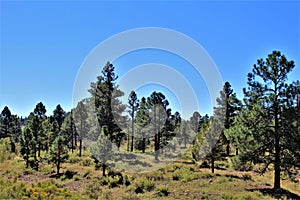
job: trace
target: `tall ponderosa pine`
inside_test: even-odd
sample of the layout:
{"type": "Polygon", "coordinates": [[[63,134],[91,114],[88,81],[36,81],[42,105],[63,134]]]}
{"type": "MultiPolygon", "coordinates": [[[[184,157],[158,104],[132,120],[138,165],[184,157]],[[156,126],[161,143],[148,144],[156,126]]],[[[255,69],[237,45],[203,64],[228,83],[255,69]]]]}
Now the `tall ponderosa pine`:
{"type": "Polygon", "coordinates": [[[151,127],[151,131],[154,136],[154,151],[155,159],[158,160],[159,150],[161,146],[162,129],[165,124],[167,117],[167,107],[169,103],[165,96],[160,92],[156,92],[154,91],[147,99],[147,105],[149,106],[151,122],[150,123],[151,127]]]}
{"type": "Polygon", "coordinates": [[[201,152],[207,152],[207,150],[211,149],[211,151],[206,155],[206,159],[211,163],[211,169],[212,173],[214,173],[215,165],[215,161],[219,160],[223,160],[225,156],[225,146],[228,146],[228,141],[224,133],[224,129],[229,125],[230,115],[232,115],[227,108],[227,104],[228,105],[230,101],[229,102],[230,95],[227,94],[231,93],[230,89],[230,85],[227,81],[224,86],[222,91],[220,91],[220,97],[218,97],[216,101],[217,101],[218,106],[214,108],[214,114],[209,127],[207,134],[204,135],[206,139],[204,144],[203,147],[207,149],[201,152]]]}
{"type": "MultiPolygon", "coordinates": [[[[169,109],[166,109],[166,116],[165,123],[161,131],[161,134],[160,151],[163,152],[164,147],[171,143],[170,142],[176,135],[175,129],[176,125],[176,121],[177,123],[180,121],[178,121],[179,119],[177,118],[176,120],[175,115],[172,114],[171,108],[167,108],[169,109]]],[[[177,111],[177,117],[179,117],[180,119],[180,115],[177,111]]],[[[179,124],[177,124],[178,125],[179,127],[179,124]]]]}
{"type": "Polygon", "coordinates": [[[48,161],[51,163],[55,164],[57,171],[57,176],[60,172],[61,164],[67,160],[69,156],[68,153],[68,149],[65,142],[63,137],[61,136],[57,136],[52,145],[50,149],[49,154],[48,161]]]}
{"type": "MultiPolygon", "coordinates": [[[[30,113],[27,123],[22,134],[20,143],[21,147],[21,149],[24,148],[25,150],[21,150],[21,154],[22,153],[22,151],[26,153],[26,156],[27,156],[27,152],[26,148],[28,148],[30,149],[30,153],[29,161],[30,166],[36,170],[38,170],[39,164],[38,155],[38,148],[40,145],[39,135],[40,131],[40,121],[38,117],[39,116],[34,115],[34,113],[30,113]]],[[[23,154],[21,155],[25,155],[25,154],[23,154]]]]}
{"type": "Polygon", "coordinates": [[[96,143],[91,148],[91,153],[96,162],[100,162],[102,167],[102,173],[104,177],[107,166],[107,162],[112,159],[112,143],[107,132],[108,131],[107,126],[102,126],[100,135],[99,136],[96,143]]]}
{"type": "Polygon", "coordinates": [[[67,114],[61,127],[61,134],[65,139],[66,143],[68,143],[72,152],[73,153],[76,146],[75,141],[78,134],[76,128],[75,121],[73,117],[73,114],[74,110],[70,110],[72,111],[67,114]]]}
{"type": "Polygon", "coordinates": [[[8,107],[6,105],[3,110],[0,114],[0,139],[7,137],[9,137],[10,141],[10,143],[11,151],[14,152],[16,151],[16,143],[20,142],[19,141],[19,137],[21,133],[21,123],[19,117],[16,115],[12,115],[8,107]]]}
{"type": "Polygon", "coordinates": [[[199,112],[195,111],[192,116],[193,117],[190,117],[189,123],[191,127],[190,127],[196,135],[200,130],[201,116],[199,112]]]}
{"type": "Polygon", "coordinates": [[[53,112],[53,116],[55,120],[56,120],[59,126],[59,130],[61,130],[61,127],[63,122],[66,115],[66,113],[63,109],[59,103],[54,110],[53,112]]]}
{"type": "Polygon", "coordinates": [[[91,89],[88,91],[92,94],[92,98],[94,102],[96,115],[97,115],[97,119],[99,124],[99,127],[106,126],[107,131],[106,132],[109,136],[110,140],[114,142],[119,143],[120,137],[118,137],[122,130],[118,127],[117,123],[124,123],[124,118],[122,115],[126,108],[126,106],[121,104],[118,98],[124,95],[124,93],[118,89],[118,87],[114,84],[118,77],[114,71],[114,66],[108,62],[105,66],[102,71],[102,75],[98,76],[97,79],[98,79],[96,83],[91,83],[91,89]]]}
{"type": "Polygon", "coordinates": [[[142,97],[140,105],[136,115],[136,123],[138,126],[139,127],[137,131],[138,131],[138,136],[139,134],[142,140],[141,143],[142,143],[141,148],[142,152],[145,153],[146,145],[146,133],[150,130],[145,130],[147,129],[147,125],[149,125],[150,121],[149,111],[147,107],[146,97],[142,97]]]}
{"type": "Polygon", "coordinates": [[[32,132],[28,125],[23,130],[20,137],[20,152],[25,161],[26,167],[27,169],[29,166],[33,167],[35,166],[34,159],[35,156],[36,158],[36,152],[34,151],[36,147],[36,143],[32,132]]]}
{"type": "Polygon", "coordinates": [[[44,136],[42,140],[42,144],[45,150],[48,152],[48,151],[55,139],[58,136],[59,130],[58,124],[51,115],[49,118],[45,119],[42,123],[42,127],[44,132],[44,136]]]}
{"type": "MultiPolygon", "coordinates": [[[[225,117],[224,128],[227,129],[231,127],[233,123],[234,118],[237,114],[238,112],[241,108],[241,103],[237,98],[235,93],[234,93],[230,83],[229,82],[225,82],[223,89],[224,90],[220,92],[220,96],[217,100],[218,105],[224,108],[225,110],[225,117]]],[[[230,153],[230,136],[227,135],[225,139],[225,141],[227,144],[226,150],[226,154],[229,155],[230,153]]],[[[236,154],[238,154],[238,148],[236,148],[236,154]]]]}
{"type": "Polygon", "coordinates": [[[46,108],[42,102],[41,102],[37,104],[33,112],[35,117],[31,125],[35,127],[32,127],[33,132],[37,143],[37,149],[38,157],[40,157],[40,153],[42,148],[42,141],[45,136],[45,135],[44,131],[42,127],[42,123],[46,118],[46,108]]]}
{"type": "Polygon", "coordinates": [[[31,112],[28,118],[27,125],[30,129],[33,135],[32,147],[33,163],[33,168],[36,170],[38,170],[39,162],[38,157],[40,156],[41,138],[42,140],[41,133],[41,122],[38,116],[33,114],[31,112]]]}
{"type": "Polygon", "coordinates": [[[85,135],[87,135],[88,131],[88,125],[87,121],[88,115],[87,110],[85,106],[82,101],[80,101],[74,111],[74,116],[75,120],[76,130],[79,136],[79,157],[81,157],[82,153],[82,140],[85,135]]]}
{"type": "Polygon", "coordinates": [[[263,173],[270,164],[274,164],[274,189],[280,189],[280,175],[282,170],[286,172],[285,168],[292,166],[299,165],[299,160],[291,160],[287,163],[283,162],[289,156],[297,154],[294,150],[295,146],[290,144],[291,138],[294,138],[293,131],[288,130],[285,126],[289,122],[283,112],[287,105],[286,101],[293,95],[286,82],[287,76],[292,70],[294,67],[294,61],[288,61],[284,55],[277,51],[273,51],[265,60],[259,59],[253,68],[252,73],[248,73],[248,88],[244,89],[245,97],[246,110],[242,112],[236,121],[234,126],[231,131],[237,132],[237,140],[238,144],[241,149],[241,153],[240,158],[246,160],[251,161],[255,163],[260,162],[265,164],[265,166],[262,170],[263,173]]]}
{"type": "MultiPolygon", "coordinates": [[[[129,96],[128,103],[128,111],[131,118],[131,152],[133,151],[134,137],[134,129],[136,113],[138,109],[139,105],[139,101],[135,92],[133,91],[132,90],[129,96]]],[[[129,136],[128,138],[128,144],[129,142],[129,136]]]]}

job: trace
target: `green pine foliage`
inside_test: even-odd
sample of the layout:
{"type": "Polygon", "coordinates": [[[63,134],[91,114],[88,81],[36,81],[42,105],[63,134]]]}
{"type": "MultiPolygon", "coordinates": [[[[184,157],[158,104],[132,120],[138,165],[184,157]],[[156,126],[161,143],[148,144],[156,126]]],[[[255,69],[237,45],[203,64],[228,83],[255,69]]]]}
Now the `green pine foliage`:
{"type": "Polygon", "coordinates": [[[106,166],[107,168],[107,162],[108,162],[112,159],[113,155],[112,149],[112,143],[109,137],[108,130],[107,126],[103,126],[101,130],[101,132],[96,143],[96,144],[91,147],[91,152],[92,156],[97,163],[101,163],[102,168],[103,176],[105,176],[106,166]]]}
{"type": "Polygon", "coordinates": [[[245,96],[244,100],[245,108],[240,114],[234,123],[234,127],[230,128],[229,134],[235,134],[234,140],[241,152],[240,159],[242,163],[248,161],[255,163],[261,163],[265,165],[261,170],[262,174],[271,164],[274,168],[274,189],[281,189],[281,184],[280,177],[282,172],[290,172],[290,168],[299,168],[299,132],[295,126],[297,123],[297,112],[296,107],[292,103],[295,99],[291,98],[299,94],[293,85],[287,83],[288,75],[295,66],[293,61],[288,61],[285,56],[278,51],[273,51],[265,60],[259,59],[253,67],[252,72],[248,74],[248,88],[244,90],[245,96]]]}
{"type": "Polygon", "coordinates": [[[68,149],[66,145],[63,137],[61,136],[57,136],[52,145],[49,152],[48,157],[48,161],[56,166],[56,168],[57,176],[60,172],[61,164],[65,162],[68,158],[69,157],[68,153],[68,149]]]}

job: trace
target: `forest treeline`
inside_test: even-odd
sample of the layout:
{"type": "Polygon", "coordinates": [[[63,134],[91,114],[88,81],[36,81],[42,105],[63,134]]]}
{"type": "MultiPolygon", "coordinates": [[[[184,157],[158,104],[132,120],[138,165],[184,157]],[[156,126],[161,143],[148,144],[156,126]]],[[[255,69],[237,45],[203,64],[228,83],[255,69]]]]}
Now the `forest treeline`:
{"type": "Polygon", "coordinates": [[[55,165],[58,175],[62,164],[68,157],[70,152],[77,152],[78,156],[82,156],[82,149],[93,142],[93,146],[89,150],[94,161],[99,164],[105,174],[107,163],[112,155],[112,143],[117,147],[117,151],[124,150],[124,151],[144,154],[148,152],[153,153],[154,159],[158,161],[166,146],[170,147],[175,146],[184,149],[192,148],[192,157],[194,162],[201,160],[214,171],[214,162],[230,157],[236,170],[251,170],[252,165],[259,165],[262,173],[274,168],[274,189],[281,189],[280,178],[282,173],[286,173],[290,178],[294,179],[300,169],[300,80],[289,81],[288,76],[295,66],[294,62],[288,60],[278,51],[274,51],[265,59],[259,59],[248,76],[247,87],[243,89],[244,99],[238,99],[230,83],[225,81],[212,116],[202,115],[196,110],[188,120],[182,119],[180,113],[172,111],[166,97],[163,93],[154,91],[147,97],[138,97],[135,91],[130,92],[126,106],[118,99],[124,95],[116,83],[118,77],[115,73],[113,64],[107,63],[97,78],[96,82],[91,83],[89,92],[91,96],[79,102],[77,106],[67,113],[58,103],[52,115],[46,116],[46,107],[42,102],[38,103],[28,117],[22,118],[12,114],[7,106],[2,110],[0,117],[0,139],[8,144],[9,148],[0,150],[19,154],[23,157],[25,165],[39,171],[39,163],[46,161],[55,165]],[[213,146],[206,146],[207,141],[212,141],[213,146]]]}

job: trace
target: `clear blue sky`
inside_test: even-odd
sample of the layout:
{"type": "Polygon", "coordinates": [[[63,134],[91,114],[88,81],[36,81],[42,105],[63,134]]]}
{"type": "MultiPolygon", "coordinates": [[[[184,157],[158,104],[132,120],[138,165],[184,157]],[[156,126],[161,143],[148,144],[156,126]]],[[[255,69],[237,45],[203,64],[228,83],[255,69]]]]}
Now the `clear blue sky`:
{"type": "MultiPolygon", "coordinates": [[[[289,58],[295,61],[296,67],[289,79],[300,79],[300,1],[217,1],[213,2],[197,1],[183,2],[179,1],[129,2],[63,1],[48,1],[44,2],[32,1],[1,1],[1,39],[0,86],[0,110],[6,105],[11,109],[12,113],[24,116],[29,114],[38,102],[42,101],[46,106],[49,116],[57,104],[61,104],[64,109],[69,111],[72,106],[72,97],[74,81],[81,64],[88,54],[101,42],[113,35],[129,29],[144,27],[160,27],[172,29],[183,33],[194,39],[206,49],[218,67],[224,81],[230,81],[234,90],[242,98],[242,88],[246,86],[246,76],[258,58],[264,58],[274,50],[279,50],[289,58]]],[[[138,58],[138,64],[153,62],[162,62],[163,55],[154,51],[143,54],[129,55],[127,59],[122,57],[115,63],[118,73],[123,74],[134,65],[133,59],[138,58]]],[[[210,112],[211,108],[203,108],[202,113],[210,112]]],[[[195,88],[200,87],[196,83],[192,83],[195,88]]],[[[198,91],[206,89],[201,86],[198,91]]],[[[202,94],[201,99],[207,99],[202,94]]],[[[203,84],[199,79],[199,85],[203,84]]],[[[105,64],[106,60],[100,62],[105,64]]],[[[167,64],[172,66],[172,62],[167,64]]],[[[98,66],[100,71],[102,66],[98,66]]],[[[150,89],[145,87],[145,91],[150,89]]]]}

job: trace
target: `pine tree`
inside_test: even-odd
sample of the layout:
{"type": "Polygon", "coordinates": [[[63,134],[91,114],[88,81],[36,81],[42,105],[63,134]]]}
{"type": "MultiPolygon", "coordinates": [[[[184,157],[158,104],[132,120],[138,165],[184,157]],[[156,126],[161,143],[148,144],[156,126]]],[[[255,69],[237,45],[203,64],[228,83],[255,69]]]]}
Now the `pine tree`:
{"type": "Polygon", "coordinates": [[[151,120],[150,123],[152,133],[154,136],[154,151],[155,159],[158,160],[159,151],[161,146],[161,143],[162,129],[168,116],[167,115],[167,107],[169,104],[168,100],[165,97],[161,92],[156,92],[154,91],[147,99],[147,104],[149,108],[148,109],[150,110],[149,115],[151,120]]]}
{"type": "MultiPolygon", "coordinates": [[[[130,115],[131,119],[131,152],[133,151],[134,137],[134,129],[136,113],[138,109],[139,105],[139,101],[135,92],[133,91],[132,90],[129,96],[128,102],[128,106],[129,110],[128,111],[130,115]]],[[[129,144],[129,139],[128,142],[129,144]]]]}
{"type": "Polygon", "coordinates": [[[190,117],[189,123],[191,127],[191,128],[196,135],[200,130],[201,116],[199,112],[195,111],[192,116],[193,117],[190,117]]]}
{"type": "Polygon", "coordinates": [[[27,125],[22,132],[20,138],[20,152],[25,161],[26,167],[27,169],[29,166],[34,167],[35,163],[34,164],[33,159],[36,155],[35,156],[36,152],[33,150],[36,148],[36,144],[31,130],[27,125]]]}
{"type": "Polygon", "coordinates": [[[63,109],[59,103],[54,110],[53,112],[53,116],[54,118],[57,122],[59,127],[59,132],[61,129],[61,127],[63,122],[66,115],[66,113],[63,109]]]}
{"type": "Polygon", "coordinates": [[[91,147],[91,152],[92,156],[96,161],[101,163],[102,167],[102,173],[104,177],[107,166],[107,162],[112,159],[112,144],[109,137],[108,130],[107,126],[102,126],[100,135],[99,136],[95,145],[91,147]]]}
{"type": "Polygon", "coordinates": [[[71,112],[67,114],[61,127],[61,135],[64,137],[67,144],[70,143],[72,153],[74,152],[75,146],[75,139],[77,136],[78,135],[76,127],[74,118],[72,113],[75,111],[71,110],[71,112]]]}
{"type": "Polygon", "coordinates": [[[16,144],[19,143],[19,139],[22,131],[21,128],[21,123],[20,118],[16,115],[12,115],[11,117],[11,121],[9,129],[9,133],[10,141],[11,150],[14,154],[16,151],[16,144]]]}
{"type": "Polygon", "coordinates": [[[61,164],[67,160],[69,155],[68,154],[68,150],[65,142],[63,137],[61,136],[57,136],[52,145],[50,149],[49,154],[48,161],[51,163],[55,164],[57,171],[57,175],[59,175],[61,166],[61,164]]]}
{"type": "Polygon", "coordinates": [[[146,139],[147,135],[145,134],[150,130],[147,130],[147,125],[149,125],[150,121],[149,111],[147,107],[146,97],[142,97],[140,105],[136,115],[136,123],[138,127],[137,132],[138,130],[138,133],[142,139],[141,143],[142,143],[141,147],[142,153],[145,153],[146,145],[146,139]]]}
{"type": "Polygon", "coordinates": [[[91,83],[91,89],[88,91],[92,94],[92,98],[95,106],[95,111],[100,129],[102,126],[106,126],[107,131],[105,132],[108,134],[111,141],[118,143],[120,138],[118,137],[122,130],[117,125],[125,123],[125,117],[121,115],[125,111],[126,107],[125,105],[122,105],[118,98],[124,95],[122,91],[117,88],[119,87],[115,85],[115,81],[116,81],[118,77],[114,71],[114,66],[108,62],[104,67],[100,76],[97,77],[97,83],[91,83]]]}
{"type": "MultiPolygon", "coordinates": [[[[235,93],[234,93],[230,83],[229,82],[225,82],[223,89],[220,93],[220,97],[217,100],[218,105],[224,108],[225,112],[225,117],[224,128],[227,129],[231,127],[233,123],[234,118],[237,114],[238,112],[241,108],[241,103],[237,98],[235,93]]],[[[225,143],[227,143],[226,152],[226,153],[229,157],[230,151],[230,135],[226,135],[225,139],[225,143]]],[[[238,148],[236,148],[236,154],[238,154],[238,148]]]]}
{"type": "Polygon", "coordinates": [[[3,110],[0,114],[0,139],[4,138],[9,137],[10,143],[10,148],[13,153],[17,152],[16,151],[16,143],[20,142],[19,141],[19,137],[21,133],[21,124],[20,120],[17,115],[12,115],[8,107],[6,105],[3,110]]]}
{"type": "Polygon", "coordinates": [[[9,137],[10,133],[9,132],[10,125],[12,120],[11,117],[12,116],[11,112],[7,106],[5,106],[1,113],[0,118],[0,139],[7,137],[9,137]]]}
{"type": "Polygon", "coordinates": [[[290,144],[289,140],[295,136],[292,135],[293,131],[288,131],[284,124],[289,123],[282,113],[287,104],[286,101],[294,94],[287,88],[291,87],[286,83],[287,76],[295,66],[293,61],[288,61],[285,56],[278,51],[273,51],[265,60],[259,59],[253,68],[252,73],[248,73],[248,88],[244,89],[245,97],[244,101],[246,105],[246,110],[241,113],[231,131],[236,131],[238,135],[237,138],[239,146],[241,149],[241,158],[255,163],[260,162],[265,164],[265,166],[262,170],[262,174],[270,164],[274,164],[274,189],[281,189],[280,178],[281,171],[285,172],[287,167],[298,165],[299,161],[294,163],[292,159],[289,163],[284,163],[283,159],[292,155],[297,156],[297,152],[293,151],[294,145],[290,144]]]}
{"type": "Polygon", "coordinates": [[[38,171],[39,166],[39,162],[38,157],[41,144],[41,138],[39,133],[40,133],[41,126],[40,121],[38,116],[31,112],[28,118],[28,120],[25,128],[28,128],[30,131],[30,135],[31,133],[33,137],[32,138],[30,141],[31,155],[32,160],[30,162],[31,167],[38,171]]]}
{"type": "Polygon", "coordinates": [[[82,101],[80,101],[74,111],[74,116],[75,120],[76,130],[79,136],[79,157],[81,157],[82,153],[82,140],[85,135],[87,135],[88,131],[88,124],[87,122],[88,114],[86,109],[85,106],[82,101]]]}
{"type": "Polygon", "coordinates": [[[36,106],[33,113],[35,117],[32,124],[30,125],[34,126],[32,129],[37,143],[37,147],[38,157],[40,157],[40,153],[42,148],[42,140],[45,136],[45,134],[42,127],[42,123],[46,118],[46,109],[42,102],[41,102],[36,105],[36,106]]]}

